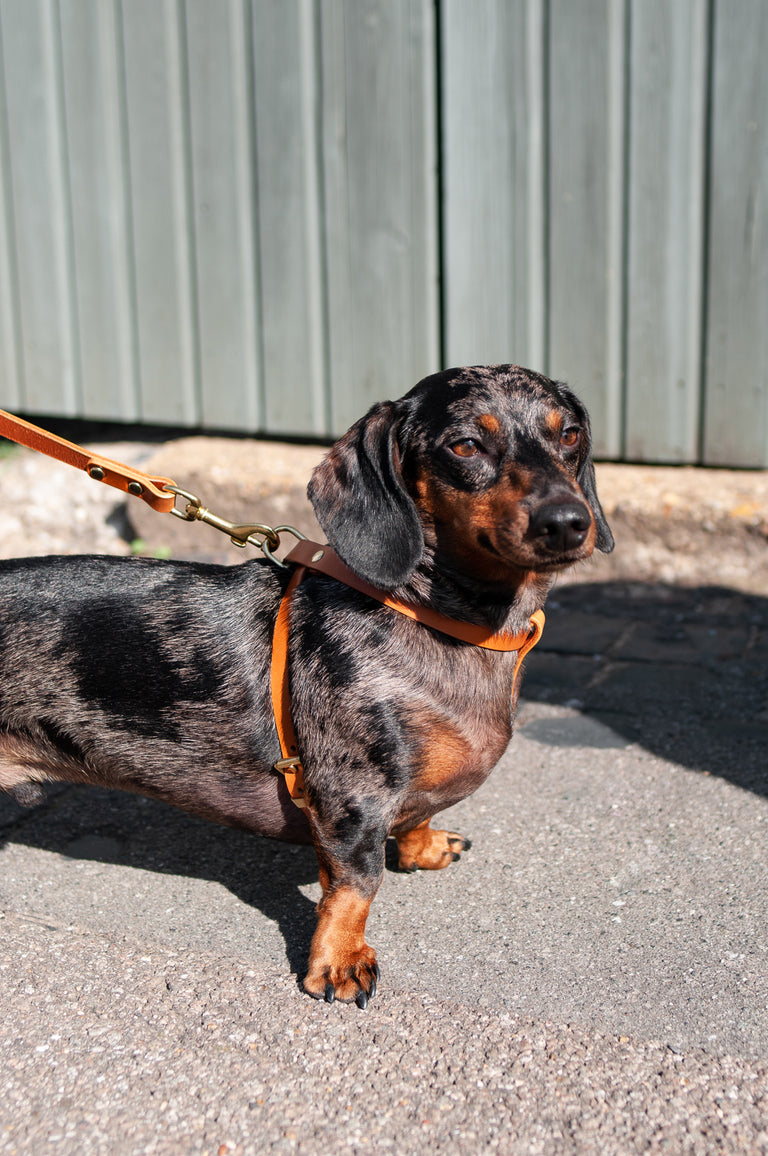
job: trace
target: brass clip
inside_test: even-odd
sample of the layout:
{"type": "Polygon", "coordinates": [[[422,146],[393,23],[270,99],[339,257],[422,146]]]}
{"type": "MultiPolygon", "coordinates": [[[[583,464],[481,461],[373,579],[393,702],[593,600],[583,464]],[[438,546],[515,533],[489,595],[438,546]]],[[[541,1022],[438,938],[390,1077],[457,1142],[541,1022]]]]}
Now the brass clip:
{"type": "Polygon", "coordinates": [[[280,534],[284,532],[290,533],[298,539],[304,539],[304,535],[294,527],[285,525],[274,528],[261,523],[238,524],[222,518],[205,508],[197,496],[176,486],[166,484],[164,488],[187,502],[183,510],[175,506],[169,512],[175,516],[187,521],[200,521],[228,535],[232,543],[241,548],[251,544],[261,550],[269,560],[281,567],[286,567],[272,552],[280,546],[280,534]]]}
{"type": "Polygon", "coordinates": [[[237,524],[219,517],[203,506],[198,497],[177,487],[167,486],[166,488],[187,501],[184,511],[174,507],[170,512],[176,516],[188,521],[201,521],[228,535],[233,544],[243,548],[249,543],[262,550],[264,542],[268,541],[271,548],[276,549],[279,544],[279,535],[270,527],[263,524],[237,524]],[[253,535],[262,535],[261,540],[253,535]]]}

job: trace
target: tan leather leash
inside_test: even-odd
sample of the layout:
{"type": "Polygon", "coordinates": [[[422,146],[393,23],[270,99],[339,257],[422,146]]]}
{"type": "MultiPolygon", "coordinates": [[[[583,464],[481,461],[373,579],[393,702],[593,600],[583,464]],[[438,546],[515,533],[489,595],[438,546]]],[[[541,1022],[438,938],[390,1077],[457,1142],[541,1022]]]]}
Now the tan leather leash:
{"type": "Polygon", "coordinates": [[[292,531],[291,527],[274,528],[260,524],[236,524],[219,517],[203,506],[196,496],[180,488],[170,478],[151,476],[135,468],[91,452],[5,411],[0,410],[0,435],[28,448],[85,472],[93,479],[140,498],[158,512],[170,513],[186,521],[201,521],[229,535],[233,544],[242,547],[248,544],[261,548],[271,560],[277,562],[272,552],[279,544],[279,530],[292,531]],[[177,497],[187,502],[183,510],[176,507],[177,497]]]}
{"type": "Polygon", "coordinates": [[[462,641],[495,651],[517,651],[512,684],[513,691],[523,658],[541,638],[545,615],[539,610],[531,616],[529,629],[516,635],[489,632],[487,628],[447,617],[428,607],[401,601],[360,579],[336,554],[331,547],[307,540],[295,528],[288,526],[271,527],[261,524],[239,525],[218,517],[202,506],[198,498],[176,486],[172,479],[150,476],[139,470],[89,451],[0,409],[0,435],[87,473],[91,478],[142,499],[155,510],[172,514],[189,521],[202,521],[229,535],[233,544],[243,547],[247,544],[258,546],[271,561],[282,567],[292,565],[296,567],[280,603],[274,632],[271,668],[271,697],[282,756],[274,768],[284,775],[291,798],[298,807],[306,806],[303,770],[291,714],[288,671],[288,645],[291,601],[295,590],[309,570],[325,574],[424,625],[462,641]],[[273,556],[283,530],[300,539],[282,561],[273,556]],[[186,500],[186,510],[176,509],[177,495],[186,500]]]}
{"type": "Polygon", "coordinates": [[[171,512],[175,506],[176,494],[169,492],[169,487],[174,485],[171,479],[149,476],[141,471],[91,452],[0,409],[0,435],[22,445],[86,472],[93,479],[140,498],[160,512],[171,512]]]}
{"type": "Polygon", "coordinates": [[[328,575],[424,625],[455,638],[494,651],[517,651],[512,682],[513,692],[523,659],[540,639],[545,621],[544,611],[538,610],[531,615],[529,629],[516,635],[489,632],[487,628],[447,617],[427,607],[401,601],[367,583],[352,572],[331,548],[303,538],[286,556],[285,561],[298,565],[281,600],[273,638],[271,677],[272,704],[282,755],[274,768],[283,774],[292,800],[300,809],[306,806],[303,768],[291,712],[288,673],[288,648],[290,608],[294,592],[309,570],[328,575]]]}

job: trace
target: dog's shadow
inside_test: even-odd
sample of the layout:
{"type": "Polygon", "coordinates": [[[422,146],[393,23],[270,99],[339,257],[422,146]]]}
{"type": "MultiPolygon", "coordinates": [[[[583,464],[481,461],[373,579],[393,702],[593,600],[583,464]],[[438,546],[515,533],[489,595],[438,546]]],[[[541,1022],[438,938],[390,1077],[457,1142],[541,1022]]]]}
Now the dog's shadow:
{"type": "MultiPolygon", "coordinates": [[[[166,804],[114,790],[57,784],[47,788],[43,803],[24,809],[0,791],[0,850],[8,841],[55,853],[76,860],[115,864],[157,873],[217,883],[277,926],[283,939],[289,968],[299,981],[304,977],[316,920],[315,901],[319,896],[318,873],[317,857],[312,846],[288,844],[204,821],[166,804]],[[312,898],[303,893],[310,889],[312,898]]],[[[387,868],[397,870],[397,847],[391,840],[387,847],[387,868]]]]}

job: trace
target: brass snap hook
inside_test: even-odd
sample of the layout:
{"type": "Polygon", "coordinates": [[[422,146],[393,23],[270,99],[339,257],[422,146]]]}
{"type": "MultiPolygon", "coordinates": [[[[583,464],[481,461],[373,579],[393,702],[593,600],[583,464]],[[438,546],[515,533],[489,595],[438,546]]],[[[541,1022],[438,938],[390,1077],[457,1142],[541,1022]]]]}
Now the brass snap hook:
{"type": "Polygon", "coordinates": [[[181,509],[175,506],[169,512],[185,521],[200,521],[228,535],[233,544],[242,548],[249,544],[259,548],[270,561],[285,569],[285,564],[275,557],[273,553],[280,545],[280,534],[284,532],[290,533],[299,539],[304,539],[304,535],[294,527],[286,525],[273,528],[265,524],[254,523],[248,524],[238,524],[222,518],[214,514],[203,505],[197,496],[176,486],[168,484],[164,488],[186,502],[185,508],[181,509]]]}

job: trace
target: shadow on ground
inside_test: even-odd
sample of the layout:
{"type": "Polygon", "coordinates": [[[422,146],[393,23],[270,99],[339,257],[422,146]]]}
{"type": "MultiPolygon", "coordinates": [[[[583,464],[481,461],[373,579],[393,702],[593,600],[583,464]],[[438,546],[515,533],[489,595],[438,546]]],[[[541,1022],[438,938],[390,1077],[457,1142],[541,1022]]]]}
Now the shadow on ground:
{"type": "Polygon", "coordinates": [[[585,728],[580,719],[593,719],[606,727],[606,744],[611,745],[610,733],[692,770],[723,777],[738,787],[768,796],[768,599],[719,586],[695,587],[638,583],[602,583],[567,586],[554,590],[547,608],[547,624],[542,641],[528,660],[522,694],[529,701],[570,706],[577,714],[561,719],[534,719],[524,730],[529,737],[560,746],[595,745],[595,728],[585,728]]]}
{"type": "Polygon", "coordinates": [[[317,861],[312,847],[293,846],[213,824],[148,798],[89,787],[59,785],[49,788],[45,803],[23,810],[5,795],[0,795],[0,846],[8,841],[56,853],[76,859],[119,864],[148,871],[217,883],[276,923],[283,938],[291,971],[300,978],[304,975],[315,918],[314,904],[302,894],[302,887],[317,880],[317,861]]]}

